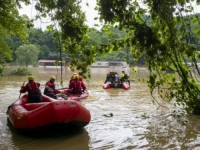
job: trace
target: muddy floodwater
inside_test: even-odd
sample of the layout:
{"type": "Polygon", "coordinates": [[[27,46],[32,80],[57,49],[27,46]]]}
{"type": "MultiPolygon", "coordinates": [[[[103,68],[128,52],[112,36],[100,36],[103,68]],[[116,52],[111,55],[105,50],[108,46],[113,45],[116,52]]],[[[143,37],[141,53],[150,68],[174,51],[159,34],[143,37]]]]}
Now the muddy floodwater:
{"type": "MultiPolygon", "coordinates": [[[[135,81],[131,80],[131,87],[129,90],[119,89],[103,89],[102,86],[107,72],[112,69],[120,74],[123,69],[119,68],[100,69],[92,68],[91,71],[92,76],[89,82],[85,80],[86,85],[89,92],[89,97],[86,99],[79,102],[91,112],[91,122],[82,129],[61,130],[57,128],[46,132],[46,136],[35,136],[19,133],[14,129],[8,120],[6,115],[7,107],[19,97],[19,90],[23,83],[23,81],[27,81],[27,77],[5,76],[0,76],[0,150],[200,150],[200,116],[188,115],[180,118],[174,117],[172,112],[175,108],[173,103],[169,104],[161,101],[160,104],[167,107],[160,107],[152,102],[152,98],[149,93],[149,89],[145,83],[138,81],[139,78],[146,78],[148,75],[148,70],[140,67],[135,81]]],[[[60,82],[61,80],[60,69],[52,68],[37,68],[28,68],[34,76],[36,81],[41,82],[41,90],[43,91],[46,81],[49,80],[50,75],[57,76],[56,87],[61,89],[60,82]]],[[[70,78],[73,73],[66,67],[63,71],[63,83],[64,87],[67,87],[70,78]]],[[[17,68],[10,67],[6,69],[5,73],[17,68]]],[[[133,79],[134,74],[130,73],[130,78],[133,79]]]]}

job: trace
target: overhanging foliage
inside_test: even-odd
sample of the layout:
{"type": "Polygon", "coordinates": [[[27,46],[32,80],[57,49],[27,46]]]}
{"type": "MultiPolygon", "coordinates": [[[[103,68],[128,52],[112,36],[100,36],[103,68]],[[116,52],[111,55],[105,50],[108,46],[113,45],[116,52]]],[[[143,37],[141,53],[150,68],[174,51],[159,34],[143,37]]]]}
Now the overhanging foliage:
{"type": "Polygon", "coordinates": [[[194,39],[199,36],[200,31],[199,24],[199,20],[200,16],[198,14],[188,15],[193,13],[193,7],[188,3],[186,7],[186,1],[182,0],[177,1],[175,0],[162,1],[152,0],[148,0],[144,1],[146,8],[142,8],[138,2],[139,1],[117,0],[112,0],[108,1],[104,0],[98,0],[98,9],[101,15],[99,20],[103,20],[109,24],[118,24],[118,29],[126,29],[130,35],[123,39],[119,45],[119,40],[111,44],[113,45],[117,44],[116,48],[122,47],[121,45],[130,47],[133,59],[138,58],[141,54],[145,54],[145,62],[150,72],[149,78],[147,82],[150,88],[151,94],[158,93],[161,98],[168,101],[175,99],[178,105],[184,105],[188,112],[193,112],[200,115],[200,90],[196,76],[197,74],[199,77],[199,69],[197,65],[197,58],[199,56],[194,45],[196,41],[194,39]],[[169,66],[175,69],[179,79],[173,74],[168,74],[166,71],[169,66]],[[192,67],[187,66],[186,58],[191,60],[192,67]],[[146,14],[148,14],[148,18],[142,17],[146,14]],[[148,19],[151,22],[147,23],[148,19]],[[186,13],[188,16],[184,17],[186,13]]]}
{"type": "MultiPolygon", "coordinates": [[[[79,0],[38,0],[35,8],[40,12],[37,18],[50,16],[53,24],[48,29],[56,28],[58,32],[55,35],[57,46],[61,51],[68,53],[72,60],[71,63],[71,68],[80,70],[83,73],[89,72],[87,66],[94,62],[98,54],[107,53],[127,48],[129,48],[133,60],[137,59],[142,55],[144,55],[146,65],[150,72],[149,78],[147,82],[153,96],[155,92],[159,94],[161,98],[170,102],[171,100],[175,99],[178,105],[183,105],[188,112],[193,112],[200,115],[200,90],[198,81],[200,72],[197,63],[197,59],[199,55],[195,46],[193,45],[198,45],[200,33],[199,23],[200,16],[194,13],[194,9],[189,0],[167,0],[163,1],[159,0],[145,0],[143,1],[146,7],[142,7],[138,0],[97,0],[97,5],[96,10],[98,10],[100,15],[99,20],[109,26],[117,26],[115,27],[126,32],[125,36],[116,40],[112,40],[105,44],[99,44],[95,42],[88,44],[88,28],[85,24],[85,15],[81,10],[79,0]],[[168,74],[166,71],[168,67],[175,69],[178,77],[173,74],[168,74]],[[188,68],[186,60],[191,60],[191,66],[188,68]]],[[[16,21],[14,18],[19,17],[18,13],[15,10],[19,3],[25,1],[17,1],[17,3],[7,3],[9,9],[6,15],[0,15],[1,17],[7,15],[12,17],[7,18],[3,18],[5,22],[0,25],[6,30],[23,35],[21,32],[26,22],[25,18],[20,18],[16,21]],[[14,28],[13,20],[20,25],[23,25],[18,28],[14,28]],[[10,28],[6,28],[5,23],[11,24],[10,28]],[[8,14],[11,12],[15,12],[17,16],[8,14]]],[[[4,9],[4,3],[0,3],[0,7],[4,9]]]]}

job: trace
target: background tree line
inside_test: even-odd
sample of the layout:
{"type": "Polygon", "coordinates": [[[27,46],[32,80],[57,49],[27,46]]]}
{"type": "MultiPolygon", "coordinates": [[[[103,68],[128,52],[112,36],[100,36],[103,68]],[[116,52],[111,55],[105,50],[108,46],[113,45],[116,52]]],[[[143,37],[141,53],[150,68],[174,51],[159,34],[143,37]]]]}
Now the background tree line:
{"type": "MultiPolygon", "coordinates": [[[[55,40],[53,37],[55,31],[47,31],[49,30],[42,31],[41,29],[31,28],[30,29],[26,29],[26,32],[28,36],[26,41],[22,41],[19,37],[15,36],[11,36],[6,38],[6,40],[7,44],[11,47],[12,51],[12,53],[11,57],[13,58],[12,61],[7,61],[12,64],[25,65],[36,65],[39,59],[43,59],[58,60],[60,55],[58,49],[57,51],[55,40]]],[[[67,57],[66,53],[62,53],[62,57],[67,61],[71,60],[67,57]]]]}
{"type": "MultiPolygon", "coordinates": [[[[8,45],[11,49],[13,54],[9,57],[13,57],[12,61],[6,61],[11,64],[15,64],[24,66],[31,65],[36,65],[39,59],[59,60],[60,58],[60,54],[59,50],[56,46],[54,35],[55,31],[48,30],[42,31],[41,29],[31,28],[26,30],[28,37],[26,42],[23,42],[20,38],[16,36],[12,36],[8,37],[5,39],[8,45]]],[[[100,31],[93,28],[90,29],[88,33],[89,39],[89,40],[88,44],[92,44],[99,45],[108,43],[113,40],[119,39],[124,37],[124,32],[117,29],[113,27],[110,27],[104,26],[100,31]]],[[[108,52],[108,54],[102,54],[97,57],[97,60],[108,61],[126,61],[127,57],[130,61],[131,59],[128,46],[126,48],[119,51],[113,52],[108,52]]],[[[62,59],[66,61],[66,62],[70,62],[71,59],[68,57],[67,53],[63,52],[62,55],[62,59]]],[[[144,64],[144,61],[142,57],[138,60],[140,64],[144,64]]],[[[133,64],[133,61],[129,62],[133,64]]]]}
{"type": "MultiPolygon", "coordinates": [[[[26,29],[27,38],[24,42],[19,36],[10,36],[5,38],[6,44],[7,42],[7,47],[10,47],[9,53],[4,54],[6,59],[6,55],[9,59],[5,62],[16,65],[25,65],[23,66],[32,65],[36,65],[39,59],[60,60],[60,54],[59,50],[56,46],[56,44],[54,36],[55,30],[47,30],[43,31],[42,29],[32,28],[28,28],[30,29],[26,29]]],[[[118,29],[113,26],[104,25],[100,31],[94,28],[90,28],[88,34],[89,38],[88,45],[94,45],[99,46],[117,40],[123,39],[127,35],[125,35],[127,31],[123,31],[118,29]]],[[[130,64],[144,65],[144,55],[141,55],[137,60],[133,60],[130,51],[130,47],[125,47],[120,50],[114,51],[108,49],[107,53],[103,53],[97,56],[96,60],[105,61],[126,61],[130,64]]],[[[196,49],[200,51],[200,47],[198,43],[198,37],[194,37],[194,40],[188,39],[190,43],[194,43],[196,45],[196,49]]],[[[69,63],[71,60],[67,53],[62,52],[61,56],[63,61],[64,60],[69,63]]],[[[147,15],[144,15],[144,18],[147,19],[147,24],[150,24],[150,20],[147,15]]]]}

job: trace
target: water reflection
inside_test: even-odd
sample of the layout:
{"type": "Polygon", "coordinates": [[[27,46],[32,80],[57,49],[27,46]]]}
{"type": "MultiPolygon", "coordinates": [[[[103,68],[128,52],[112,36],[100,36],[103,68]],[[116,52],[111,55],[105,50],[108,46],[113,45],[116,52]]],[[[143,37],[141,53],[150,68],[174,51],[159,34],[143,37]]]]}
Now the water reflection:
{"type": "Polygon", "coordinates": [[[199,134],[200,124],[200,120],[197,116],[191,115],[181,119],[188,119],[185,124],[183,124],[183,120],[177,120],[174,118],[169,114],[164,114],[166,115],[163,115],[153,119],[150,123],[151,126],[149,126],[145,136],[149,144],[145,147],[153,148],[168,149],[200,149],[199,139],[200,140],[199,134]]]}
{"type": "Polygon", "coordinates": [[[79,129],[71,127],[65,127],[67,126],[63,124],[61,125],[56,125],[37,130],[27,131],[19,131],[13,128],[12,124],[7,120],[7,129],[10,131],[11,141],[9,149],[24,149],[28,150],[39,149],[49,150],[62,149],[80,149],[87,150],[90,148],[88,147],[89,139],[88,132],[83,128],[84,129],[79,129]],[[77,143],[82,143],[80,144],[77,143]]]}

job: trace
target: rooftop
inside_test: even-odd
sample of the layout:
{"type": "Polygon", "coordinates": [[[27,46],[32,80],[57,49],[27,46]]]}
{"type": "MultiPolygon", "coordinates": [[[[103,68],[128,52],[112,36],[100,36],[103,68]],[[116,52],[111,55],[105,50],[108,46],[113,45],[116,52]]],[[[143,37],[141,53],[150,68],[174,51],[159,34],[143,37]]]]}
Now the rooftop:
{"type": "MultiPolygon", "coordinates": [[[[37,62],[49,62],[53,63],[57,60],[46,60],[42,59],[37,62]]],[[[60,60],[59,62],[61,62],[60,60]]]]}

